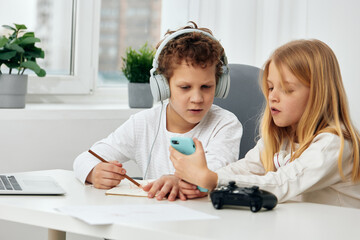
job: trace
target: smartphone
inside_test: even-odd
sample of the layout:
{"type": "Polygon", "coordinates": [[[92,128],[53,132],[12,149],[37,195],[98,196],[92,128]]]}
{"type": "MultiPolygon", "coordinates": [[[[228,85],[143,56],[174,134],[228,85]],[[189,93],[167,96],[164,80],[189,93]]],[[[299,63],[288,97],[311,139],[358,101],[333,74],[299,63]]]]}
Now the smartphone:
{"type": "MultiPolygon", "coordinates": [[[[190,155],[194,153],[196,149],[195,150],[195,145],[192,139],[191,138],[181,137],[172,137],[170,140],[171,146],[175,148],[178,151],[186,155],[190,155]]],[[[197,186],[198,189],[202,192],[208,192],[208,190],[204,188],[197,186]]]]}
{"type": "Polygon", "coordinates": [[[192,139],[191,138],[179,137],[173,137],[170,139],[171,145],[171,146],[175,148],[175,149],[183,154],[188,155],[190,155],[194,153],[195,151],[195,145],[192,139]]]}

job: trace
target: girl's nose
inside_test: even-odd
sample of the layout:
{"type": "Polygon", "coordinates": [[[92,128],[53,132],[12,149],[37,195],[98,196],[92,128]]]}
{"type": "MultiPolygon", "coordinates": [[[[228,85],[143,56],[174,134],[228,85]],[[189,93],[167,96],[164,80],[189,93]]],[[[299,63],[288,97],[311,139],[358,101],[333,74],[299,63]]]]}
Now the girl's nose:
{"type": "Polygon", "coordinates": [[[276,103],[279,99],[279,96],[278,91],[274,88],[273,90],[269,92],[269,100],[273,102],[276,101],[276,103]]]}

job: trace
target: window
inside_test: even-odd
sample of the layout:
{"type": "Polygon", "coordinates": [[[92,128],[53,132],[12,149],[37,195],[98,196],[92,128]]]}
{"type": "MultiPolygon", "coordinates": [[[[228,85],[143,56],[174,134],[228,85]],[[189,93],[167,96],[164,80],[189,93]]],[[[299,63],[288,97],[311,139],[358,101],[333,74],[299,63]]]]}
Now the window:
{"type": "Polygon", "coordinates": [[[87,94],[91,92],[95,78],[95,72],[96,64],[93,63],[95,58],[91,55],[98,52],[91,45],[97,38],[93,37],[94,29],[97,29],[96,14],[95,10],[100,1],[68,0],[57,1],[55,0],[32,0],[26,1],[16,0],[10,1],[0,0],[3,2],[0,14],[2,23],[21,23],[27,25],[29,30],[35,31],[35,35],[39,37],[42,41],[42,47],[45,52],[45,60],[39,63],[48,73],[46,77],[40,78],[34,75],[29,75],[28,94],[43,94],[47,95],[60,94],[87,94]]]}
{"type": "Polygon", "coordinates": [[[121,70],[122,66],[122,57],[124,57],[126,49],[130,47],[138,49],[147,42],[151,46],[155,46],[160,38],[160,28],[161,0],[101,0],[100,30],[99,51],[99,60],[98,83],[98,87],[105,87],[124,86],[127,81],[121,70]]]}
{"type": "MultiPolygon", "coordinates": [[[[46,58],[38,61],[39,65],[43,68],[47,70],[48,75],[70,75],[71,43],[71,31],[72,9],[72,0],[65,0],[61,1],[51,0],[29,0],[25,1],[21,0],[3,1],[1,5],[6,7],[0,8],[0,21],[3,25],[24,24],[28,27],[27,31],[31,31],[35,32],[36,37],[40,38],[42,42],[35,44],[43,49],[44,49],[46,58]]],[[[2,27],[0,35],[7,34],[8,30],[2,27]]],[[[29,72],[28,74],[33,74],[29,72]]]]}
{"type": "Polygon", "coordinates": [[[122,61],[126,48],[131,47],[137,49],[146,42],[153,47],[159,41],[160,37],[161,0],[60,0],[14,0],[10,1],[0,0],[3,6],[0,10],[0,23],[10,25],[14,23],[25,24],[30,31],[34,31],[36,36],[41,39],[41,46],[45,52],[45,59],[37,62],[47,71],[47,77],[39,78],[30,71],[27,102],[80,102],[103,101],[108,102],[103,98],[109,98],[113,96],[123,98],[121,101],[126,102],[127,81],[121,71],[122,61]],[[96,95],[100,96],[97,100],[93,100],[96,95]]]}

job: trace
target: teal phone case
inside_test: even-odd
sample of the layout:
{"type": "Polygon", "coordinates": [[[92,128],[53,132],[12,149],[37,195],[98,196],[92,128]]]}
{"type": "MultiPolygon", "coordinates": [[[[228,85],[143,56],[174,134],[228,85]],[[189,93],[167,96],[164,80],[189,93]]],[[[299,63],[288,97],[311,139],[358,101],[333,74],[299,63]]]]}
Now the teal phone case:
{"type": "Polygon", "coordinates": [[[195,145],[192,139],[191,138],[179,137],[174,137],[170,139],[171,143],[172,148],[173,147],[178,151],[186,155],[190,155],[194,153],[195,151],[195,145]]]}
{"type": "MultiPolygon", "coordinates": [[[[171,146],[173,147],[178,151],[186,155],[190,155],[194,153],[196,149],[195,150],[195,145],[192,139],[191,138],[179,137],[172,137],[170,140],[171,146]]],[[[202,192],[208,192],[208,190],[204,188],[197,186],[198,189],[202,192]]]]}

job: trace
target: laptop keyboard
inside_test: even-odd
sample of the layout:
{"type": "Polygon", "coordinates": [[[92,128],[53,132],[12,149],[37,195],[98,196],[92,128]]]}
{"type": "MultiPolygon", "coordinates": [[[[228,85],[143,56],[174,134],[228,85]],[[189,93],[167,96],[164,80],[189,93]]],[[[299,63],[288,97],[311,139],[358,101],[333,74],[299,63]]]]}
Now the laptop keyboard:
{"type": "Polygon", "coordinates": [[[0,175],[0,190],[22,190],[15,177],[14,176],[10,176],[0,175]]]}

